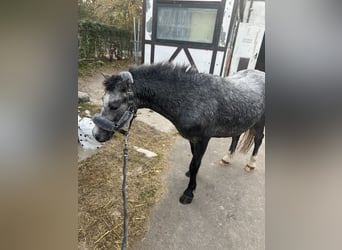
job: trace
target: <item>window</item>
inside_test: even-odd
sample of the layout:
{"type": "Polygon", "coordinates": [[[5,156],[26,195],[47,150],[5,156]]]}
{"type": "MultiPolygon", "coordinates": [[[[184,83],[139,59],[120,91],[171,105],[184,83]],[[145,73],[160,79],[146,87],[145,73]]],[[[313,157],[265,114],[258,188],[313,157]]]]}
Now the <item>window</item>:
{"type": "Polygon", "coordinates": [[[248,68],[248,63],[249,65],[250,58],[248,58],[240,57],[237,71],[243,70],[248,68]]]}
{"type": "Polygon", "coordinates": [[[203,8],[181,7],[176,6],[164,5],[160,4],[158,7],[157,26],[156,37],[157,40],[164,40],[181,41],[202,43],[211,44],[213,41],[217,12],[217,8],[203,8]]]}

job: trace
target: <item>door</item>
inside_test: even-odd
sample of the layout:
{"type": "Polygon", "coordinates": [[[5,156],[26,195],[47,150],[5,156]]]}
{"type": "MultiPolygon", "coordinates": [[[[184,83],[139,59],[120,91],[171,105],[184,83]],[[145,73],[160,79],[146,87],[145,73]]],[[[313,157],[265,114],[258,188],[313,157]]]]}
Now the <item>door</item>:
{"type": "Polygon", "coordinates": [[[260,49],[264,34],[264,27],[247,23],[240,23],[235,44],[229,72],[229,75],[236,73],[238,71],[245,69],[254,69],[257,61],[260,49]]]}

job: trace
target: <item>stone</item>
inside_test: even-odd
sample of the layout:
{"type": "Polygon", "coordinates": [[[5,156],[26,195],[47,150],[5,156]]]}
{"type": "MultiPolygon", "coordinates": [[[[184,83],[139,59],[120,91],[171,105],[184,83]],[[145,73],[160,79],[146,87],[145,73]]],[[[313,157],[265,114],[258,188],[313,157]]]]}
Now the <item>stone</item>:
{"type": "Polygon", "coordinates": [[[146,149],[145,149],[138,147],[134,146],[134,149],[138,152],[142,153],[148,158],[156,157],[157,155],[157,154],[153,152],[146,149]]]}
{"type": "Polygon", "coordinates": [[[85,110],[85,112],[84,110],[85,116],[90,117],[91,117],[91,114],[89,110],[85,110]]]}
{"type": "Polygon", "coordinates": [[[78,101],[83,102],[89,102],[90,100],[89,94],[84,92],[78,91],[78,101]]]}

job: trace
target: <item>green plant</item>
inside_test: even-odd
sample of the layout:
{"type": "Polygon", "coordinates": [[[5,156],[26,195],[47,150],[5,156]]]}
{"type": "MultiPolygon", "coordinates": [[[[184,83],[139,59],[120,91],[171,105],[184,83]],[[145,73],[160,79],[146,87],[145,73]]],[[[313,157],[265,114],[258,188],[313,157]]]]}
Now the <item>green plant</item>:
{"type": "Polygon", "coordinates": [[[132,37],[132,32],[126,30],[118,29],[116,27],[96,22],[87,20],[83,21],[79,21],[78,26],[78,44],[79,60],[104,58],[109,47],[113,43],[122,51],[131,51],[133,45],[131,41],[132,37]]]}

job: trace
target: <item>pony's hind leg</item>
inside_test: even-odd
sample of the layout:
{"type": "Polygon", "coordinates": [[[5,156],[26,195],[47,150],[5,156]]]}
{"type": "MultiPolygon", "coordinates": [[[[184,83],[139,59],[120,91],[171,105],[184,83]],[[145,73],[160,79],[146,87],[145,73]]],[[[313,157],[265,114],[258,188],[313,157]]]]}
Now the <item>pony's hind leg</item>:
{"type": "Polygon", "coordinates": [[[190,141],[192,150],[193,156],[189,167],[190,177],[189,183],[187,188],[179,199],[180,203],[184,204],[188,204],[192,202],[193,196],[193,192],[196,188],[196,178],[201,162],[203,156],[205,152],[210,138],[202,138],[199,140],[194,141],[196,142],[191,142],[190,141]]]}
{"type": "Polygon", "coordinates": [[[240,135],[237,135],[232,137],[232,141],[229,149],[228,154],[227,154],[220,160],[220,164],[222,165],[226,165],[232,162],[235,151],[240,137],[240,135]]]}
{"type": "Polygon", "coordinates": [[[248,163],[245,167],[244,169],[248,172],[250,172],[255,169],[258,151],[263,140],[264,136],[264,124],[262,121],[261,124],[257,124],[254,128],[255,129],[254,144],[254,148],[252,154],[248,163]]]}

